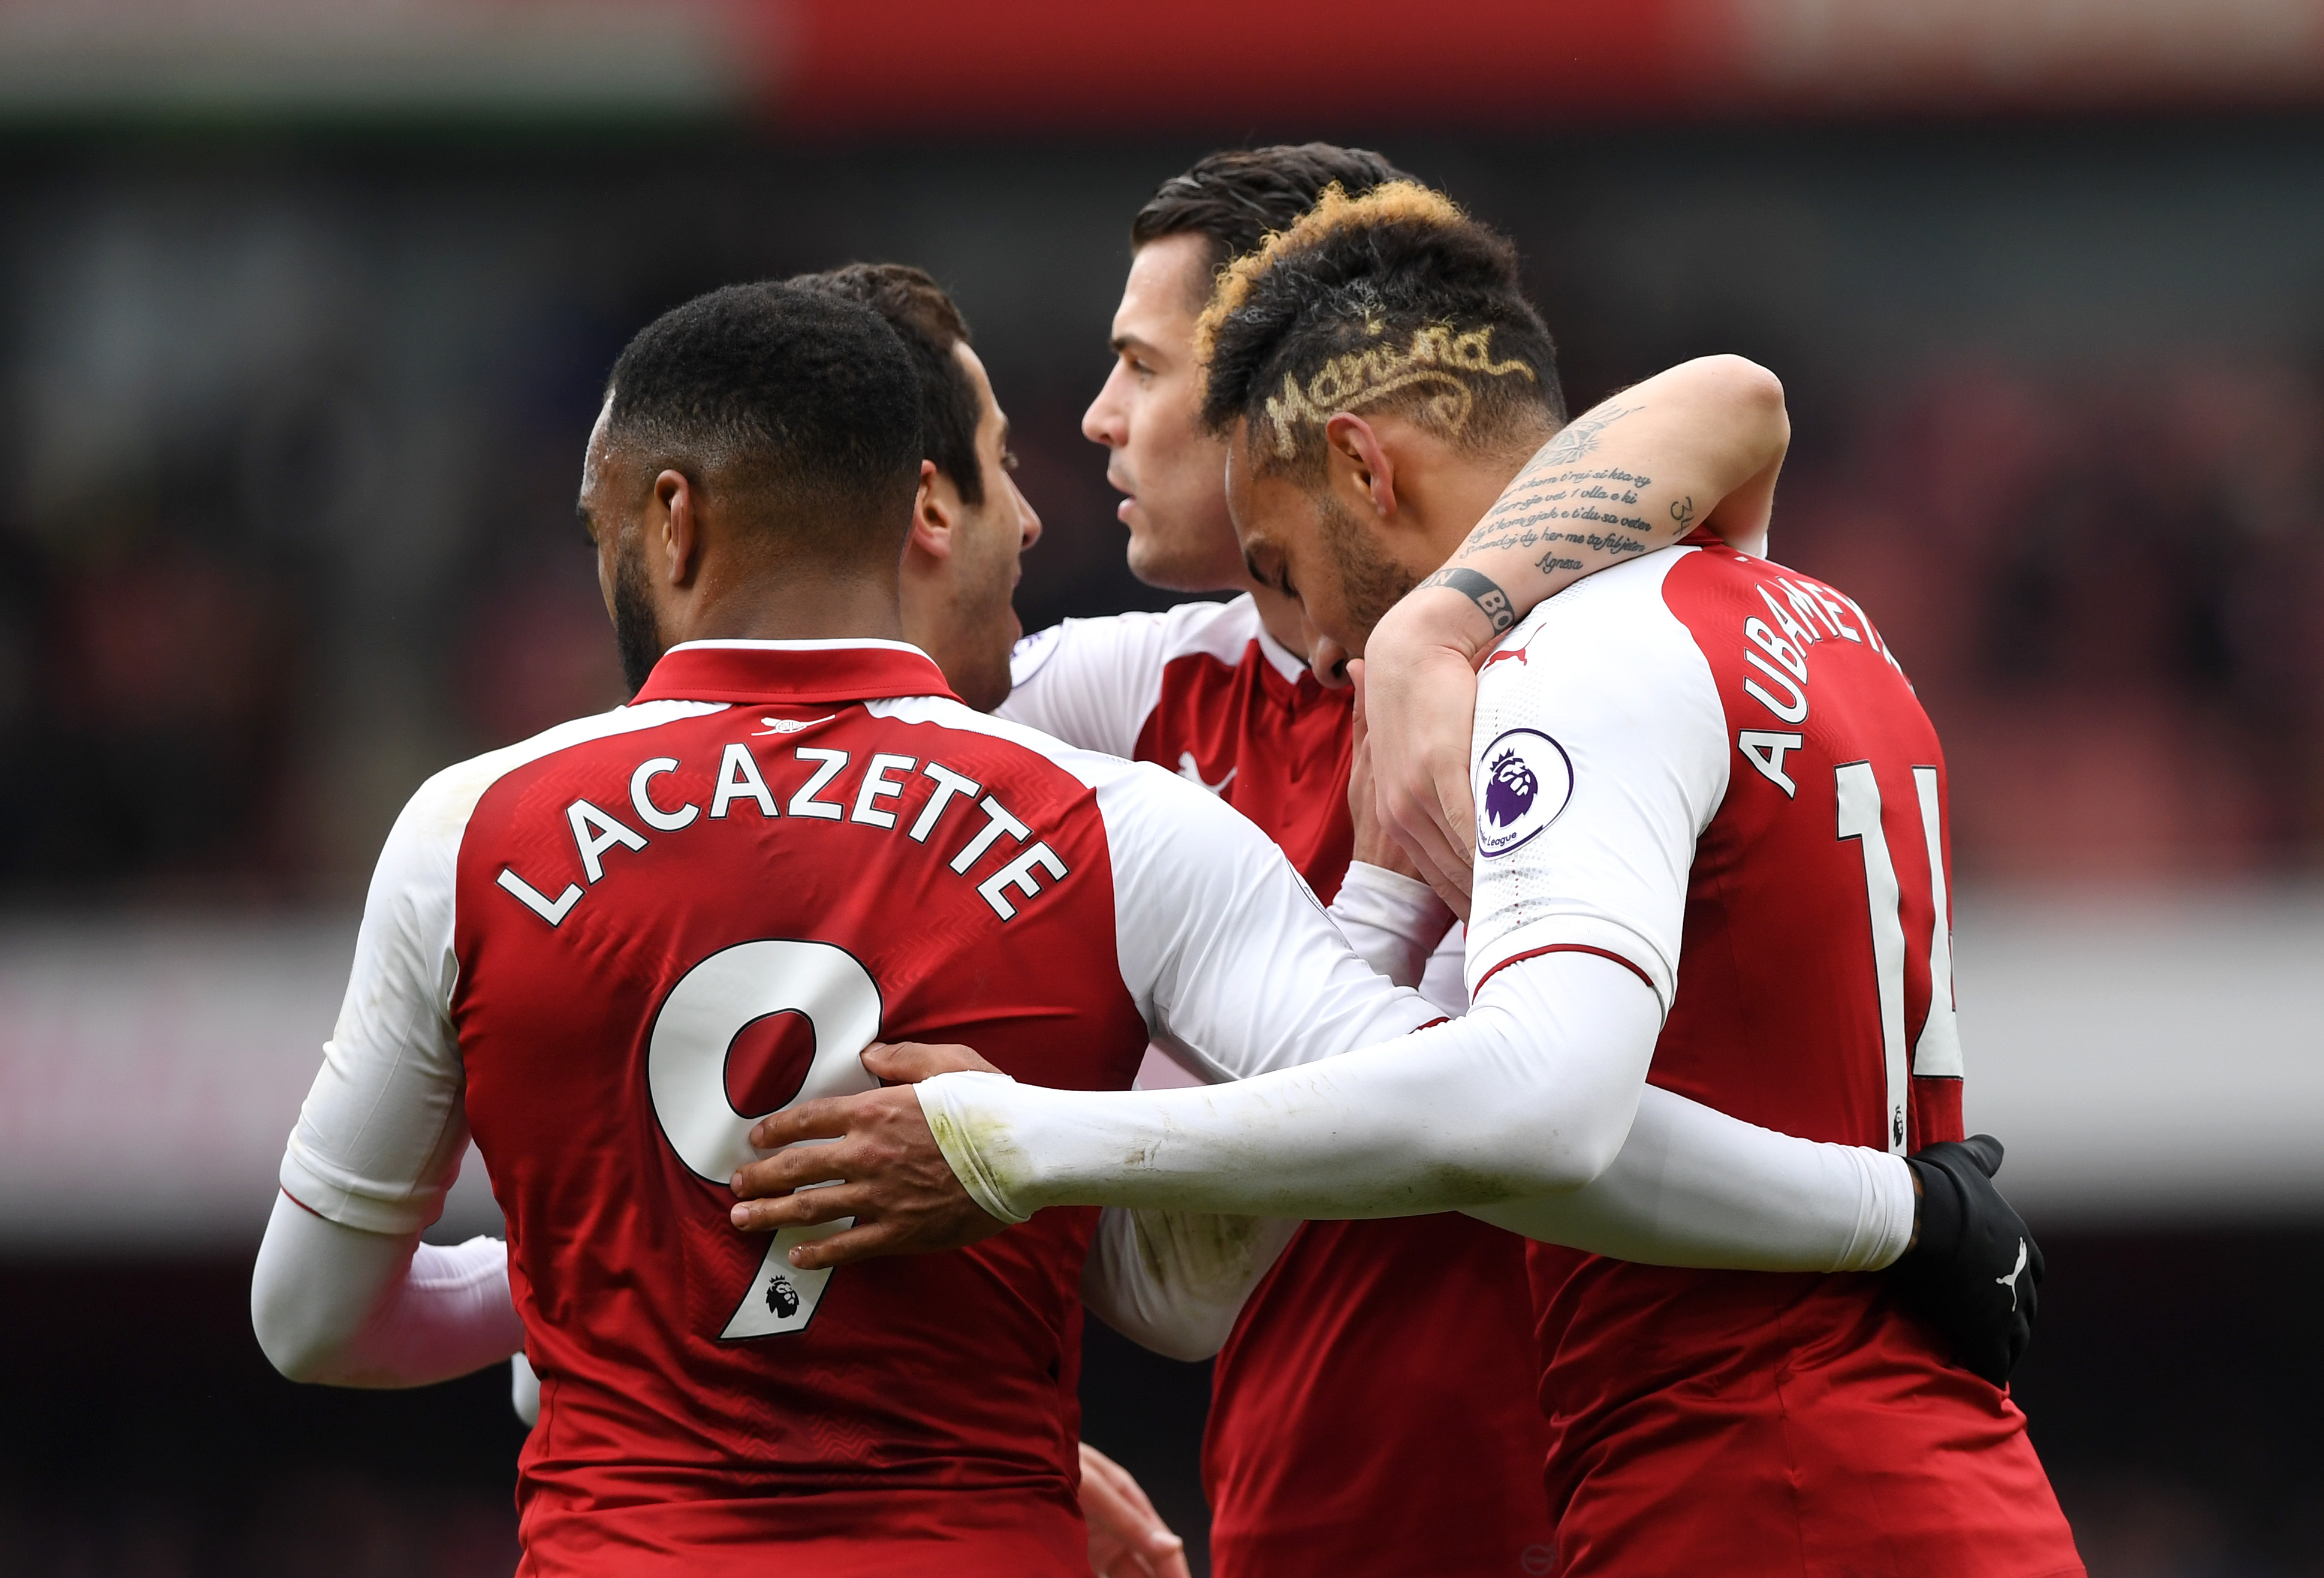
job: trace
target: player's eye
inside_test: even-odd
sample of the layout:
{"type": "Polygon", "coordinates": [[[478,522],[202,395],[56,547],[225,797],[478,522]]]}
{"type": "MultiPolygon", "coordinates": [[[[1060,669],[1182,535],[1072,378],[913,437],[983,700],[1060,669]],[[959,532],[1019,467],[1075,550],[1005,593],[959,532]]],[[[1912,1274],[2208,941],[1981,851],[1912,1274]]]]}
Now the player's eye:
{"type": "Polygon", "coordinates": [[[1268,563],[1263,566],[1257,555],[1246,552],[1246,568],[1254,580],[1287,596],[1297,596],[1279,558],[1270,553],[1268,563]]]}

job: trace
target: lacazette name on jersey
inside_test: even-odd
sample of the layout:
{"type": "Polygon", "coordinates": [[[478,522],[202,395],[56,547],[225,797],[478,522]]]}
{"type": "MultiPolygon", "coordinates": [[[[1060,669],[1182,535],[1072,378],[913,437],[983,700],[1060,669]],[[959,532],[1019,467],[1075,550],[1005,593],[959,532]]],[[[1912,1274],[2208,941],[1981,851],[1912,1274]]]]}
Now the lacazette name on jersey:
{"type": "MultiPolygon", "coordinates": [[[[659,754],[637,762],[628,777],[629,807],[637,821],[663,836],[738,815],[851,823],[894,832],[921,781],[928,786],[903,835],[916,843],[968,835],[945,863],[965,880],[1005,838],[1014,855],[975,884],[975,891],[1004,923],[1017,916],[1019,903],[1038,895],[1070,874],[1065,861],[976,780],[936,761],[888,752],[872,754],[854,777],[851,752],[801,744],[791,747],[788,761],[765,769],[747,743],[726,742],[706,804],[656,798],[657,780],[687,770],[681,759],[659,754]],[[789,792],[785,799],[769,781],[769,770],[789,792]]],[[[650,836],[585,797],[564,808],[583,874],[591,889],[620,870],[604,863],[615,849],[645,850],[650,836]]],[[[554,900],[514,867],[503,866],[497,884],[555,928],[586,895],[581,881],[568,881],[554,900]]],[[[760,734],[788,737],[834,721],[834,715],[804,721],[766,716],[760,734]]]]}

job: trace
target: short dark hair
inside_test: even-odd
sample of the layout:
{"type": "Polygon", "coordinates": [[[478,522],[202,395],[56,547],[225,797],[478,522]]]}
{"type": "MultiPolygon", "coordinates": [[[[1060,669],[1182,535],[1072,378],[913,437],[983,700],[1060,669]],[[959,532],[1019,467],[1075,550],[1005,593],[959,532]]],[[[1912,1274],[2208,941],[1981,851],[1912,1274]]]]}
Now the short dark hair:
{"type": "Polygon", "coordinates": [[[835,563],[851,563],[870,554],[901,553],[922,457],[918,379],[904,344],[879,314],[853,301],[780,282],[723,287],[666,312],[638,333],[618,357],[609,381],[608,440],[655,469],[678,469],[697,486],[746,495],[781,550],[835,563]]]}
{"type": "Polygon", "coordinates": [[[1393,182],[1355,198],[1333,188],[1298,222],[1228,265],[1197,328],[1196,352],[1205,367],[1201,420],[1222,436],[1244,420],[1253,470],[1319,477],[1324,460],[1323,425],[1338,411],[1394,410],[1454,440],[1480,449],[1536,444],[1565,420],[1552,338],[1522,290],[1515,246],[1437,192],[1411,182],[1393,182]]]}
{"type": "Polygon", "coordinates": [[[816,273],[794,276],[788,282],[805,289],[822,291],[870,306],[897,332],[913,360],[919,383],[919,405],[925,457],[953,482],[963,502],[973,508],[984,501],[982,465],[975,445],[981,412],[977,394],[954,348],[971,342],[970,328],[961,310],[934,278],[919,268],[906,264],[855,263],[816,273]]]}
{"type": "Polygon", "coordinates": [[[1231,260],[1255,250],[1268,235],[1288,229],[1334,183],[1356,197],[1387,182],[1413,180],[1378,152],[1314,142],[1212,152],[1182,174],[1166,180],[1132,219],[1132,251],[1168,235],[1197,233],[1209,240],[1208,274],[1231,260]]]}

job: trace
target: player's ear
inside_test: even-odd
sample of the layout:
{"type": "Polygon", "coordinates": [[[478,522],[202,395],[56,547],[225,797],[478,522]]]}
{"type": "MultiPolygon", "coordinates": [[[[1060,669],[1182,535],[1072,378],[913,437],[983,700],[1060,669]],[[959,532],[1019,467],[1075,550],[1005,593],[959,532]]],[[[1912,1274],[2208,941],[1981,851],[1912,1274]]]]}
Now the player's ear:
{"type": "Polygon", "coordinates": [[[1325,437],[1333,472],[1344,472],[1354,491],[1369,501],[1372,509],[1384,521],[1394,519],[1397,507],[1393,463],[1370,423],[1355,413],[1337,412],[1325,424],[1325,437]]]}
{"type": "Polygon", "coordinates": [[[912,524],[907,549],[939,560],[950,558],[961,506],[957,492],[939,472],[932,461],[923,459],[915,501],[912,524]]]}
{"type": "Polygon", "coordinates": [[[667,583],[681,588],[691,585],[696,571],[702,545],[697,508],[698,501],[688,477],[675,469],[665,469],[655,476],[646,523],[650,552],[658,548],[667,583]]]}

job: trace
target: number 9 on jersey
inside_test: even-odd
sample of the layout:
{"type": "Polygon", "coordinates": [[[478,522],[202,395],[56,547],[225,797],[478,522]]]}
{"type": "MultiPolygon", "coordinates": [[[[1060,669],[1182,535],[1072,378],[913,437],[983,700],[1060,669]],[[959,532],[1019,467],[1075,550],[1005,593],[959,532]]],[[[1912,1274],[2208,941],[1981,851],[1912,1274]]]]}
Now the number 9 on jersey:
{"type": "MultiPolygon", "coordinates": [[[[745,1114],[735,1110],[728,1093],[727,1061],[734,1041],[746,1027],[772,1014],[798,1013],[813,1028],[814,1056],[799,1090],[776,1112],[803,1102],[872,1090],[879,1082],[862,1066],[861,1051],[879,1036],[882,1006],[878,988],[862,964],[843,948],[811,940],[771,939],[741,943],[713,954],[688,971],[665,998],[650,1033],[649,1084],[656,1121],[677,1155],[696,1176],[724,1186],[738,1168],[766,1155],[749,1143],[749,1130],[765,1113],[745,1114]]],[[[759,1269],[719,1335],[721,1341],[745,1340],[803,1330],[812,1319],[832,1271],[793,1269],[786,1258],[792,1245],[832,1235],[853,1224],[851,1217],[784,1230],[772,1234],[759,1269]]]]}

